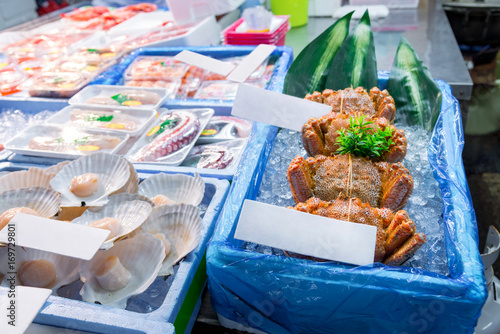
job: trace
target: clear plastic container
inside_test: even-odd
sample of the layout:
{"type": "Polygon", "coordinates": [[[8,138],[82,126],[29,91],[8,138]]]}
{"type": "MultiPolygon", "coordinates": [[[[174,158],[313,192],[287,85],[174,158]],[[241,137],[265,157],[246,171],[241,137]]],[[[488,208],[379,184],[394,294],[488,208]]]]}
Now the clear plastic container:
{"type": "Polygon", "coordinates": [[[174,97],[179,88],[181,84],[181,80],[125,80],[124,85],[133,87],[154,88],[164,88],[166,92],[167,97],[174,97]]]}
{"type": "Polygon", "coordinates": [[[18,87],[27,79],[27,76],[16,69],[12,67],[7,67],[0,71],[0,95],[6,95],[14,93],[20,90],[18,87]]]}
{"type": "MultiPolygon", "coordinates": [[[[249,80],[255,80],[261,78],[264,73],[265,70],[269,60],[269,58],[268,58],[246,79],[249,80]]],[[[204,78],[204,80],[208,81],[217,80],[224,80],[227,78],[224,76],[211,72],[207,72],[204,78]]],[[[244,57],[230,57],[232,58],[227,58],[219,59],[222,61],[230,63],[236,66],[240,64],[244,57]]]]}
{"type": "Polygon", "coordinates": [[[23,89],[27,88],[31,97],[46,97],[65,98],[69,98],[74,95],[86,85],[88,84],[89,80],[86,76],[80,73],[60,72],[53,73],[54,72],[44,73],[34,78],[30,86],[28,87],[20,87],[23,89]]]}
{"type": "Polygon", "coordinates": [[[222,81],[207,81],[203,82],[193,98],[198,99],[203,99],[226,100],[234,100],[238,87],[238,83],[230,81],[220,80],[222,81]]]}
{"type": "Polygon", "coordinates": [[[189,65],[176,61],[173,57],[159,56],[143,56],[137,58],[127,69],[124,76],[125,80],[156,79],[170,80],[181,79],[186,73],[189,67],[189,65]]]}

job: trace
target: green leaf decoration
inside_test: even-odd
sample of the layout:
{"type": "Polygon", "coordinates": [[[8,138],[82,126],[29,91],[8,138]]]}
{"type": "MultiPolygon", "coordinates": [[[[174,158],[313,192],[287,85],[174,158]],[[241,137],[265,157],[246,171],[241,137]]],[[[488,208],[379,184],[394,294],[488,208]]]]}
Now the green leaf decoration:
{"type": "Polygon", "coordinates": [[[378,85],[378,81],[377,66],[374,40],[368,10],[366,10],[360,21],[353,31],[348,36],[333,60],[326,81],[325,88],[335,90],[344,89],[348,87],[356,87],[361,86],[368,90],[378,85]]]}
{"type": "Polygon", "coordinates": [[[297,97],[304,98],[306,94],[321,91],[325,88],[325,84],[331,62],[337,53],[348,34],[350,21],[353,11],[340,19],[331,26],[305,47],[292,64],[285,78],[283,93],[297,97]]]}
{"type": "Polygon", "coordinates": [[[442,94],[438,86],[427,68],[406,39],[402,38],[399,45],[392,67],[387,89],[395,101],[397,112],[396,117],[396,121],[411,125],[419,124],[428,131],[432,131],[440,112],[442,98],[442,94]]]}

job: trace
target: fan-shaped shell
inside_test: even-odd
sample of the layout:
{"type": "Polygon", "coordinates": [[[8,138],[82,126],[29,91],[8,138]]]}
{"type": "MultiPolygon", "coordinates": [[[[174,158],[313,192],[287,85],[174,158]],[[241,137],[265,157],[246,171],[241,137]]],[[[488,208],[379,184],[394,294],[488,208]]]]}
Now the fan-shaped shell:
{"type": "Polygon", "coordinates": [[[63,167],[67,165],[70,161],[68,159],[67,161],[63,161],[55,165],[48,167],[44,170],[47,174],[51,174],[51,173],[55,175],[59,173],[63,167]]]}
{"type": "Polygon", "coordinates": [[[205,183],[198,173],[195,173],[194,177],[192,176],[180,174],[170,174],[160,173],[149,177],[140,184],[138,193],[152,199],[158,195],[164,195],[169,199],[176,203],[182,203],[196,205],[200,204],[204,196],[205,190],[205,183]]]}
{"type": "MultiPolygon", "coordinates": [[[[151,205],[151,208],[155,206],[153,202],[148,198],[146,196],[140,195],[137,193],[131,193],[125,192],[123,193],[116,194],[108,197],[108,205],[112,203],[118,203],[137,200],[146,202],[151,205]]],[[[98,211],[94,208],[90,208],[91,211],[98,211]]]]}
{"type": "MultiPolygon", "coordinates": [[[[78,268],[81,260],[74,258],[53,253],[29,248],[16,246],[15,250],[18,281],[22,274],[21,269],[26,262],[36,260],[46,260],[52,263],[55,269],[55,280],[46,287],[53,290],[54,294],[59,287],[63,286],[78,280],[78,268]]],[[[6,247],[0,249],[0,272],[8,276],[7,273],[11,271],[8,266],[8,248],[6,247]]],[[[1,286],[6,286],[9,284],[5,279],[1,286]]],[[[21,283],[23,283],[21,278],[21,283]]]]}
{"type": "Polygon", "coordinates": [[[79,224],[87,226],[96,221],[107,217],[118,219],[119,229],[118,234],[114,237],[104,242],[101,248],[103,249],[107,249],[113,246],[113,241],[132,232],[144,223],[149,216],[152,210],[151,205],[145,201],[137,200],[132,201],[118,202],[113,201],[104,206],[96,212],[94,212],[97,208],[85,211],[81,216],[73,220],[72,223],[79,224]]]}
{"type": "Polygon", "coordinates": [[[50,188],[50,181],[55,175],[47,173],[43,170],[38,168],[31,168],[28,170],[15,171],[2,176],[0,176],[0,193],[9,190],[16,189],[27,188],[35,186],[40,186],[50,188]]]}
{"type": "Polygon", "coordinates": [[[173,266],[193,250],[199,244],[202,227],[202,221],[198,207],[188,204],[177,204],[167,206],[155,207],[147,220],[136,233],[147,233],[152,235],[163,234],[162,238],[167,239],[171,248],[171,252],[166,256],[159,273],[160,276],[167,276],[173,273],[173,266]]]}
{"type": "Polygon", "coordinates": [[[37,186],[34,187],[10,190],[4,192],[0,194],[0,214],[1,214],[10,209],[20,207],[27,207],[37,212],[38,216],[45,218],[51,218],[59,211],[61,200],[60,194],[49,188],[37,186]]]}
{"type": "Polygon", "coordinates": [[[50,184],[53,189],[60,192],[62,197],[62,206],[92,206],[105,204],[107,200],[107,196],[124,186],[130,177],[130,169],[127,161],[119,156],[103,153],[96,153],[91,155],[85,156],[69,163],[61,169],[61,171],[51,180],[50,184]],[[98,175],[99,185],[97,191],[92,195],[85,197],[80,197],[71,192],[69,188],[73,178],[88,173],[93,173],[98,175]]]}
{"type": "Polygon", "coordinates": [[[136,193],[138,192],[139,184],[139,179],[138,174],[134,167],[132,163],[127,160],[126,161],[129,166],[130,174],[130,175],[125,185],[116,191],[111,194],[115,195],[113,194],[126,193],[136,193]]]}
{"type": "Polygon", "coordinates": [[[129,239],[118,241],[111,249],[104,251],[98,251],[92,260],[83,263],[80,267],[80,277],[84,284],[80,293],[84,301],[93,303],[97,301],[101,304],[125,309],[128,297],[144,292],[156,278],[165,254],[163,243],[158,239],[146,234],[142,234],[129,239]],[[100,270],[104,262],[109,256],[114,256],[118,257],[122,265],[130,274],[130,279],[124,287],[114,291],[105,290],[99,284],[96,277],[96,273],[100,270]]]}

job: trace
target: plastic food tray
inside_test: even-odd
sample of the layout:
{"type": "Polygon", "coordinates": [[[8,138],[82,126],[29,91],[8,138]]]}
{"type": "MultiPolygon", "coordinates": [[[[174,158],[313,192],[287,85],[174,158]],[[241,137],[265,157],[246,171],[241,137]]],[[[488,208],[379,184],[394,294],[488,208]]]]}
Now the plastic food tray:
{"type": "MultiPolygon", "coordinates": [[[[441,112],[430,142],[428,153],[434,176],[440,185],[444,206],[444,231],[449,272],[447,276],[409,267],[389,267],[381,264],[359,267],[334,263],[318,263],[307,260],[264,254],[242,249],[242,241],[233,239],[243,200],[256,198],[277,128],[271,133],[262,147],[246,150],[240,170],[234,180],[226,203],[207,251],[207,268],[212,304],[223,324],[242,330],[273,333],[472,333],[487,295],[482,263],[479,252],[476,221],[462,163],[463,134],[458,101],[452,96],[450,86],[441,81],[437,81],[443,93],[441,112]]],[[[388,79],[386,74],[380,77],[379,84],[384,88],[388,79]]]]}
{"type": "Polygon", "coordinates": [[[148,124],[158,115],[155,109],[141,109],[122,107],[111,107],[102,106],[98,107],[86,106],[68,106],[55,114],[47,120],[47,124],[53,124],[63,126],[73,126],[85,129],[104,130],[113,133],[125,133],[132,137],[140,135],[148,124]],[[71,121],[71,112],[74,110],[82,110],[97,113],[108,113],[112,112],[116,115],[122,115],[137,122],[136,129],[132,130],[120,129],[111,127],[97,126],[98,125],[105,125],[107,122],[92,122],[101,124],[97,124],[80,123],[71,121]]]}
{"type": "MultiPolygon", "coordinates": [[[[175,333],[180,334],[190,332],[201,305],[201,295],[206,282],[205,252],[207,244],[211,236],[220,212],[224,204],[230,184],[225,180],[219,180],[211,178],[204,178],[206,186],[202,205],[208,206],[203,219],[203,227],[199,244],[176,268],[176,272],[163,302],[159,308],[148,313],[142,313],[103,306],[56,296],[51,296],[35,319],[35,323],[92,332],[105,333],[173,333],[170,323],[175,325],[175,333]]],[[[9,163],[0,163],[0,172],[26,169],[35,165],[13,165],[9,163]]],[[[141,181],[152,174],[139,173],[141,181]]],[[[0,295],[4,296],[7,292],[6,288],[0,287],[0,295]]]]}
{"type": "Polygon", "coordinates": [[[124,91],[146,91],[158,94],[160,100],[155,104],[144,104],[137,106],[132,107],[135,109],[157,109],[160,107],[167,96],[165,89],[155,88],[147,88],[125,87],[101,85],[93,85],[91,86],[87,86],[74,96],[68,101],[70,105],[105,107],[112,108],[117,107],[112,105],[96,104],[90,104],[86,102],[89,99],[95,97],[111,97],[121,93],[124,91]]]}

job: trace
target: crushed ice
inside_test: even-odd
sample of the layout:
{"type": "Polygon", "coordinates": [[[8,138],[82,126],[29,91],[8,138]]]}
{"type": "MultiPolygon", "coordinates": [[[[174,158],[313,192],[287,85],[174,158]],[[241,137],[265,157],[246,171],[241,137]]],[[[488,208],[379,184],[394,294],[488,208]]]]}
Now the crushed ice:
{"type": "MultiPolygon", "coordinates": [[[[417,232],[422,232],[426,234],[428,240],[404,266],[421,269],[445,275],[448,275],[448,268],[444,238],[443,220],[442,216],[443,208],[439,186],[433,175],[427,159],[427,149],[430,138],[430,134],[418,126],[397,126],[404,130],[408,141],[408,151],[403,163],[410,171],[414,181],[414,190],[405,208],[411,218],[417,224],[417,232]]],[[[288,167],[292,159],[297,155],[306,156],[303,146],[301,136],[298,132],[285,129],[281,129],[277,135],[262,180],[256,200],[283,207],[295,206],[286,176],[288,167]]],[[[244,242],[243,247],[248,250],[269,254],[282,255],[282,251],[263,246],[244,242]]]]}
{"type": "Polygon", "coordinates": [[[0,124],[2,124],[2,127],[0,127],[0,144],[3,144],[20,132],[29,126],[41,124],[47,119],[55,114],[55,111],[42,111],[38,113],[34,114],[24,113],[20,110],[8,109],[2,109],[0,113],[0,124]]]}

